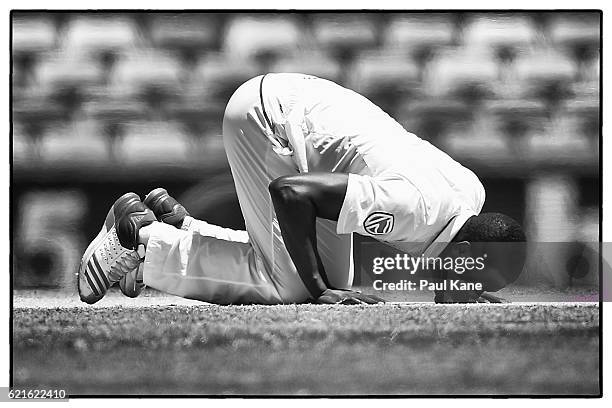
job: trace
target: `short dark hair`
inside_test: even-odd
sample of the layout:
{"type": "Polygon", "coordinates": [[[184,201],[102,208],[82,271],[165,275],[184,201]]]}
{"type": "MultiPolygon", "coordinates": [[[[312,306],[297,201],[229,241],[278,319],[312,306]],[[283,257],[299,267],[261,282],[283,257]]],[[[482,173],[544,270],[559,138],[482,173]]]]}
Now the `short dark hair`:
{"type": "MultiPolygon", "coordinates": [[[[482,273],[478,273],[470,278],[483,283],[485,290],[495,291],[517,280],[523,270],[526,259],[526,237],[521,226],[517,221],[506,215],[498,213],[485,213],[472,217],[465,223],[453,240],[457,242],[466,241],[470,242],[472,250],[475,255],[488,254],[487,265],[492,268],[485,269],[482,273]]],[[[468,275],[464,275],[468,279],[468,275]]]]}
{"type": "Polygon", "coordinates": [[[498,213],[481,213],[483,214],[471,217],[458,232],[453,241],[458,242],[462,241],[477,242],[526,242],[526,237],[520,224],[512,218],[504,214],[498,213]]]}

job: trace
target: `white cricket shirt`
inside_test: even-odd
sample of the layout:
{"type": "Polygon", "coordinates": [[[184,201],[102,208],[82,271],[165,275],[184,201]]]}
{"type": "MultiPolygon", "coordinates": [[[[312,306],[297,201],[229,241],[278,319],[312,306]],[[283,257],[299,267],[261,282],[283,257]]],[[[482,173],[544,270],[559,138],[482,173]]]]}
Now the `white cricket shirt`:
{"type": "Polygon", "coordinates": [[[332,82],[305,74],[267,74],[262,82],[261,93],[265,112],[272,126],[266,125],[267,135],[278,154],[291,156],[299,172],[340,172],[349,174],[348,186],[337,224],[337,234],[357,233],[375,238],[414,256],[437,256],[455,236],[467,219],[480,213],[485,199],[484,188],[475,174],[429,143],[408,132],[392,118],[366,98],[332,82]]]}

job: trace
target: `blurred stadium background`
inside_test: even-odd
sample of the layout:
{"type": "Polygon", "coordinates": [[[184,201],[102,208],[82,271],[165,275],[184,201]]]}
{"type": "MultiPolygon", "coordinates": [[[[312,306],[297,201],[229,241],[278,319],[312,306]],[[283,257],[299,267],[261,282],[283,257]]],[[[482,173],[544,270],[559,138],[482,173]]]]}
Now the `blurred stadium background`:
{"type": "Polygon", "coordinates": [[[484,211],[506,212],[524,223],[531,242],[564,242],[532,255],[520,285],[545,285],[561,289],[573,285],[596,286],[600,190],[599,146],[600,16],[599,12],[491,13],[193,13],[54,13],[12,12],[12,222],[13,282],[16,287],[74,288],[74,276],[80,256],[115,198],[128,190],[144,195],[153,187],[164,186],[196,216],[228,227],[244,228],[222,144],[221,125],[225,103],[241,82],[264,72],[301,72],[328,78],[366,95],[411,131],[440,147],[479,175],[488,193],[484,211]]]}

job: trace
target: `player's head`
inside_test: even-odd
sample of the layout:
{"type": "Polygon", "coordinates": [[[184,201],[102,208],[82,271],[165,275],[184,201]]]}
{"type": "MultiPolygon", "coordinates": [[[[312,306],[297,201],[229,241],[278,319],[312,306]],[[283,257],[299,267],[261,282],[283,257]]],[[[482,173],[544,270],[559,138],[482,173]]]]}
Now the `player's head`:
{"type": "Polygon", "coordinates": [[[485,290],[496,291],[515,281],[523,270],[526,254],[526,237],[520,224],[509,216],[498,213],[484,213],[470,218],[459,231],[445,251],[446,256],[463,257],[483,257],[484,268],[478,269],[466,270],[459,278],[467,281],[482,282],[485,290]]]}

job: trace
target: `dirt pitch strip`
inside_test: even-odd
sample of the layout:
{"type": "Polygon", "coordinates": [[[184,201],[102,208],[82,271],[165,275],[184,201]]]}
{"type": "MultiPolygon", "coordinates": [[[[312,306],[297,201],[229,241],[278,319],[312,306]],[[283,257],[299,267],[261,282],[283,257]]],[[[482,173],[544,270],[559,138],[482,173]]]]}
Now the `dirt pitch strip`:
{"type": "Polygon", "coordinates": [[[13,326],[13,379],[15,387],[44,388],[62,388],[72,395],[126,394],[334,395],[343,394],[577,394],[595,395],[599,393],[599,308],[597,303],[587,302],[518,303],[495,305],[436,305],[430,302],[358,306],[293,305],[281,306],[216,306],[149,292],[136,299],[127,299],[114,292],[93,307],[82,304],[73,296],[21,291],[14,295],[13,326]]]}

